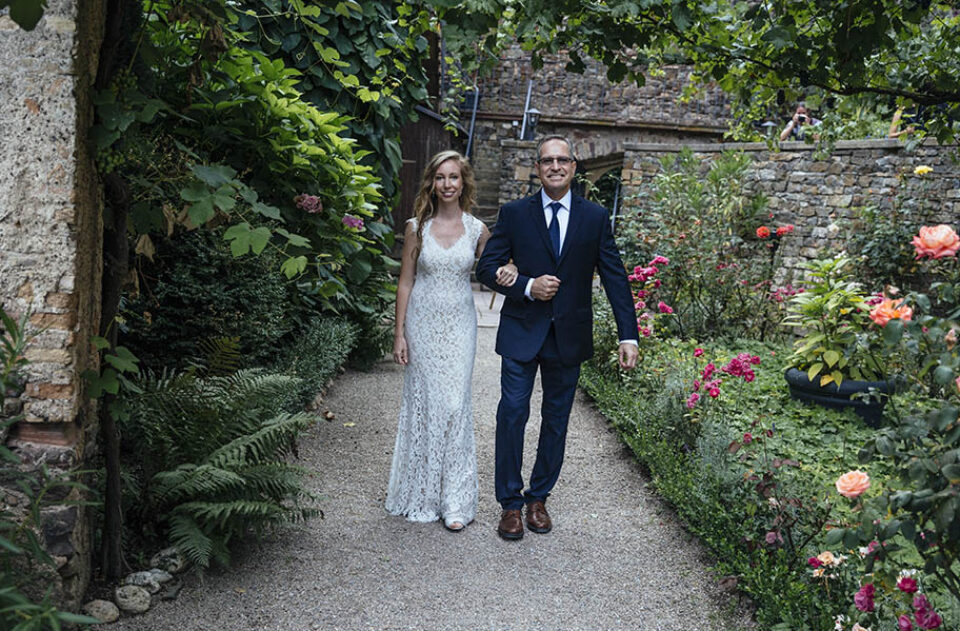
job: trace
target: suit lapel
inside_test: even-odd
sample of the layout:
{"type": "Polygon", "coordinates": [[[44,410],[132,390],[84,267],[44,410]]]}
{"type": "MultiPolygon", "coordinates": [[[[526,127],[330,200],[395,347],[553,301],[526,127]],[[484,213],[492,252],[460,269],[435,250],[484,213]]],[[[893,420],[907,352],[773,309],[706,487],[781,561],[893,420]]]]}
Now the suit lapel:
{"type": "Polygon", "coordinates": [[[534,226],[534,230],[538,233],[551,257],[556,261],[557,257],[550,239],[545,220],[544,211],[541,202],[541,196],[539,192],[528,198],[529,202],[528,215],[534,226]]]}
{"type": "Polygon", "coordinates": [[[574,194],[571,198],[571,207],[569,213],[569,218],[566,232],[564,236],[563,244],[558,261],[558,265],[561,263],[569,250],[572,242],[579,233],[584,214],[582,206],[583,200],[574,194]]]}

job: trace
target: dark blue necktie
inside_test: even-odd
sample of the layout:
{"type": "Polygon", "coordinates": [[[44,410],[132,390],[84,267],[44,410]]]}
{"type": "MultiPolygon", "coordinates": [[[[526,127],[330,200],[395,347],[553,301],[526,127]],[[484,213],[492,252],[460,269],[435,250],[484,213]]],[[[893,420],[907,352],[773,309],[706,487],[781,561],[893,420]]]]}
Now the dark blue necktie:
{"type": "Polygon", "coordinates": [[[548,232],[556,255],[559,257],[560,251],[560,231],[558,217],[559,210],[563,207],[561,203],[557,202],[553,202],[547,206],[554,212],[548,226],[548,232]]]}

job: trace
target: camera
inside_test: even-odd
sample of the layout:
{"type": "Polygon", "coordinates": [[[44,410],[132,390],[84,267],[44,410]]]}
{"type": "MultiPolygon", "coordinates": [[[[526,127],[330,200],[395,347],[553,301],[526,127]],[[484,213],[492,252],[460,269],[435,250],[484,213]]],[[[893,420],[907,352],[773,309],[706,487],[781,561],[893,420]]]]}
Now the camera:
{"type": "Polygon", "coordinates": [[[806,122],[807,118],[807,116],[802,114],[799,114],[797,117],[798,122],[802,123],[806,122]]]}

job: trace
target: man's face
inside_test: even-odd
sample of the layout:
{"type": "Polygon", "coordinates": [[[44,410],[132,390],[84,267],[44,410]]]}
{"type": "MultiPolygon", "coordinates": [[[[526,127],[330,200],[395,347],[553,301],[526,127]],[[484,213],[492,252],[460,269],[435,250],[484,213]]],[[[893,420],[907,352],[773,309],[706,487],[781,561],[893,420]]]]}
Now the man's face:
{"type": "Polygon", "coordinates": [[[539,157],[535,167],[536,172],[540,179],[544,190],[551,199],[558,200],[569,190],[576,171],[576,164],[567,144],[561,140],[550,140],[542,145],[539,157]]]}

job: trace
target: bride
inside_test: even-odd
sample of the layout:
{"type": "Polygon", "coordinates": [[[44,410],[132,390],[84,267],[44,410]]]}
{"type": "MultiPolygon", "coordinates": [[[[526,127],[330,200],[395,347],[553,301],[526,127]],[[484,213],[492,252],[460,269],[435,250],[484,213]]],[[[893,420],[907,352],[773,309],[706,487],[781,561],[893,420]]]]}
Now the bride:
{"type": "MultiPolygon", "coordinates": [[[[478,500],[478,484],[473,423],[471,381],[476,347],[476,310],[469,282],[471,269],[490,235],[486,226],[471,214],[477,192],[473,171],[466,159],[455,150],[435,154],[425,169],[414,205],[414,217],[407,222],[397,293],[394,361],[406,367],[401,405],[385,510],[419,523],[442,519],[446,528],[457,533],[475,518],[478,500]]],[[[497,270],[497,283],[509,287],[516,281],[516,268],[511,264],[497,270]]]]}

